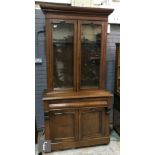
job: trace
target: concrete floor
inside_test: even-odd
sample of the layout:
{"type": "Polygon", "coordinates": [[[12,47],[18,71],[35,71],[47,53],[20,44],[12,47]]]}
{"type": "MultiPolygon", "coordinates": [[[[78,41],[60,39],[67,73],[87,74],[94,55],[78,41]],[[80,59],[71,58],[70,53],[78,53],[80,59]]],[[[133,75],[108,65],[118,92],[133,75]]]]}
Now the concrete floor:
{"type": "MultiPolygon", "coordinates": [[[[69,149],[61,151],[56,151],[51,153],[47,153],[43,155],[120,155],[120,138],[118,134],[114,131],[112,131],[111,136],[111,140],[109,144],[107,145],[102,145],[90,147],[79,148],[75,149],[69,149]]],[[[37,144],[36,147],[36,155],[38,155],[37,148],[37,144]]]]}

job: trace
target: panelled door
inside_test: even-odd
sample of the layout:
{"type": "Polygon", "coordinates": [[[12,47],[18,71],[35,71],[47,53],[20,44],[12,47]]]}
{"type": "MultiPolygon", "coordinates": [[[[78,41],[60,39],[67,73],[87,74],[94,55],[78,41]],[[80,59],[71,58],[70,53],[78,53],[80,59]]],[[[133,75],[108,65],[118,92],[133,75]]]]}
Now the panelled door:
{"type": "Polygon", "coordinates": [[[74,141],[85,140],[94,138],[105,137],[109,136],[109,126],[107,125],[109,121],[109,117],[106,113],[106,107],[81,107],[83,108],[75,109],[54,109],[50,111],[50,130],[52,143],[63,142],[74,141]]]}
{"type": "Polygon", "coordinates": [[[103,107],[91,107],[87,108],[83,108],[79,110],[79,125],[80,123],[79,130],[79,136],[80,140],[82,140],[96,138],[105,136],[106,124],[105,125],[106,119],[105,108],[103,107]]]}
{"type": "Polygon", "coordinates": [[[55,109],[50,112],[50,130],[52,143],[58,142],[75,141],[78,139],[78,111],[74,109],[65,109],[59,110],[55,109]]]}

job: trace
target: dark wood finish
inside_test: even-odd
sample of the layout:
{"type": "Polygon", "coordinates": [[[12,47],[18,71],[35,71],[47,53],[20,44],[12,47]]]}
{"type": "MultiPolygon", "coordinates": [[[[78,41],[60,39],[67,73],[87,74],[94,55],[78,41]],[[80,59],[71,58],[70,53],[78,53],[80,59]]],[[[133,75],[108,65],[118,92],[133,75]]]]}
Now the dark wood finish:
{"type": "Polygon", "coordinates": [[[54,3],[50,2],[49,4],[49,2],[45,2],[35,1],[35,4],[43,5],[41,4],[45,5],[43,4],[52,5],[56,5],[61,6],[59,5],[67,6],[71,6],[71,4],[65,3],[54,3]]]}
{"type": "Polygon", "coordinates": [[[79,147],[90,146],[96,145],[107,144],[110,142],[110,138],[108,137],[101,137],[103,138],[99,137],[101,138],[97,138],[86,140],[84,140],[72,142],[65,142],[53,143],[52,146],[52,151],[64,149],[79,147]]]}
{"type": "Polygon", "coordinates": [[[94,15],[93,16],[109,17],[107,16],[110,15],[113,11],[113,9],[101,8],[95,8],[91,7],[93,8],[87,7],[81,7],[71,6],[73,7],[63,5],[45,4],[46,3],[42,4],[41,5],[40,4],[41,8],[46,15],[48,13],[52,14],[56,13],[57,14],[73,14],[80,15],[80,16],[85,14],[90,16],[94,15]]]}
{"type": "Polygon", "coordinates": [[[105,111],[104,113],[105,108],[103,107],[88,107],[90,108],[85,107],[87,108],[82,108],[80,111],[79,115],[80,119],[80,125],[79,129],[80,129],[79,133],[79,137],[81,140],[85,140],[89,139],[102,137],[104,134],[104,133],[105,111]]]}
{"type": "Polygon", "coordinates": [[[73,91],[61,91],[57,92],[59,91],[47,92],[45,91],[43,98],[43,100],[59,100],[63,99],[61,100],[67,99],[71,100],[72,99],[76,99],[91,98],[99,98],[108,97],[106,98],[112,97],[112,94],[107,91],[103,90],[81,90],[77,92],[73,91]]]}
{"type": "Polygon", "coordinates": [[[51,139],[52,141],[51,146],[52,144],[52,150],[56,150],[68,148],[85,146],[101,144],[108,144],[110,140],[109,135],[109,109],[111,106],[111,102],[112,96],[109,92],[102,90],[82,90],[77,92],[63,92],[59,93],[57,92],[53,92],[45,93],[43,98],[44,102],[45,116],[45,133],[46,139],[51,139]]]}
{"type": "Polygon", "coordinates": [[[51,146],[52,144],[52,150],[65,149],[65,148],[76,147],[86,146],[100,144],[108,144],[110,140],[109,135],[109,108],[111,105],[111,100],[112,96],[110,93],[102,91],[97,91],[100,92],[96,97],[93,91],[85,91],[84,91],[73,94],[64,93],[58,94],[60,93],[56,93],[51,97],[47,97],[46,92],[43,99],[45,103],[48,103],[48,109],[45,113],[45,116],[49,115],[48,119],[47,124],[45,122],[45,134],[47,139],[51,139],[52,141],[51,146]]]}
{"type": "Polygon", "coordinates": [[[50,112],[50,127],[52,143],[61,142],[72,141],[76,141],[78,138],[78,114],[76,109],[52,109],[50,112]]]}
{"type": "Polygon", "coordinates": [[[51,76],[53,72],[52,67],[52,63],[50,58],[52,57],[52,52],[50,52],[52,47],[51,44],[52,41],[51,36],[50,26],[50,22],[47,18],[46,20],[46,34],[45,32],[46,38],[46,63],[47,77],[47,88],[50,92],[51,91],[53,87],[52,83],[53,79],[53,75],[51,78],[50,74],[51,76]]]}
{"type": "Polygon", "coordinates": [[[113,109],[114,113],[113,117],[114,115],[113,121],[114,119],[114,128],[120,136],[120,43],[116,43],[116,57],[115,72],[115,85],[114,100],[114,104],[113,109]]]}
{"type": "Polygon", "coordinates": [[[102,19],[103,22],[107,22],[108,19],[105,17],[101,17],[92,15],[92,16],[88,14],[87,15],[79,16],[75,15],[77,14],[72,15],[74,14],[66,14],[65,16],[60,14],[51,14],[53,15],[49,14],[46,14],[46,18],[48,19],[52,19],[50,18],[55,19],[60,19],[73,20],[71,19],[80,20],[86,20],[101,21],[102,19]]]}
{"type": "Polygon", "coordinates": [[[47,89],[43,95],[44,108],[45,122],[45,139],[51,140],[52,150],[50,151],[69,148],[86,146],[102,144],[107,144],[110,142],[109,131],[109,114],[112,98],[112,94],[105,90],[105,79],[106,37],[106,32],[108,16],[114,10],[110,9],[93,8],[79,7],[72,7],[60,5],[60,6],[47,3],[41,3],[41,7],[45,15],[46,19],[46,51],[47,73],[47,89]],[[74,23],[74,54],[73,61],[74,59],[73,68],[74,68],[73,75],[73,89],[53,89],[53,64],[54,66],[53,55],[52,30],[51,25],[54,20],[60,20],[69,21],[74,23]],[[99,75],[99,80],[98,82],[99,88],[92,88],[82,89],[80,88],[81,72],[81,53],[81,23],[85,23],[88,22],[99,23],[101,26],[101,43],[99,75]]]}
{"type": "Polygon", "coordinates": [[[105,82],[106,72],[105,74],[106,70],[106,50],[107,36],[107,22],[104,22],[102,25],[103,30],[102,39],[103,44],[102,45],[101,60],[100,76],[100,89],[105,89],[105,82]]]}
{"type": "Polygon", "coordinates": [[[81,32],[80,31],[80,24],[87,21],[91,22],[95,22],[95,20],[97,20],[96,22],[98,22],[102,24],[101,48],[101,52],[99,80],[99,88],[101,89],[105,89],[105,68],[106,62],[105,64],[106,52],[106,43],[107,23],[108,15],[114,10],[112,9],[91,8],[83,7],[72,7],[60,5],[52,5],[45,3],[46,4],[41,4],[41,7],[46,16],[46,45],[47,71],[47,81],[48,91],[52,91],[53,89],[53,62],[53,53],[51,24],[53,20],[66,20],[66,21],[70,20],[74,21],[74,34],[75,32],[74,39],[74,85],[73,89],[77,91],[80,89],[80,75],[81,55],[80,50],[81,52],[80,43],[81,38],[80,36],[81,32]],[[78,23],[79,24],[75,24],[75,19],[78,23]]]}
{"type": "Polygon", "coordinates": [[[81,38],[80,23],[79,19],[77,22],[77,29],[78,27],[77,32],[77,39],[78,41],[76,45],[77,45],[77,59],[76,57],[77,65],[77,71],[76,69],[77,75],[77,89],[76,87],[77,93],[80,89],[80,81],[81,77],[80,79],[80,73],[81,59],[81,51],[80,53],[81,47],[80,48],[81,41],[80,43],[81,38]]]}

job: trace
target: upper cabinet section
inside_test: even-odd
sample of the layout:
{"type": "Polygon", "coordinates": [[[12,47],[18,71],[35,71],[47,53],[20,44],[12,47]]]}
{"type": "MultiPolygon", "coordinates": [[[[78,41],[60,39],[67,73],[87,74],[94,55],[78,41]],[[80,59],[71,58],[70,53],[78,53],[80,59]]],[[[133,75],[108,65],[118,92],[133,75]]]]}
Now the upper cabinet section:
{"type": "Polygon", "coordinates": [[[78,91],[82,89],[104,89],[105,77],[106,39],[107,25],[108,15],[114,10],[110,9],[93,8],[79,7],[75,7],[59,5],[42,4],[41,7],[45,15],[46,19],[46,50],[47,82],[47,92],[55,91],[59,92],[64,91],[78,91]]]}

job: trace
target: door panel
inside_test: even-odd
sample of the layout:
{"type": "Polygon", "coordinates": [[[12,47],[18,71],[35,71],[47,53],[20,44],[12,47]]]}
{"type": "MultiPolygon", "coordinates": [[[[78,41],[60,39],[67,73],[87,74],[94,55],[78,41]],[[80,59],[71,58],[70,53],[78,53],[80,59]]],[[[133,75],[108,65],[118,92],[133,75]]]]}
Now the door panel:
{"type": "Polygon", "coordinates": [[[76,47],[76,25],[77,27],[76,21],[72,20],[52,20],[51,22],[51,26],[52,46],[52,50],[53,52],[51,56],[52,56],[53,62],[53,88],[54,90],[65,89],[73,89],[75,85],[75,81],[74,79],[76,76],[74,70],[75,65],[76,47]]]}
{"type": "Polygon", "coordinates": [[[99,88],[100,72],[101,53],[102,47],[102,22],[92,21],[80,21],[80,47],[81,57],[80,55],[81,62],[80,69],[80,87],[81,89],[90,88],[99,88]]]}
{"type": "Polygon", "coordinates": [[[78,135],[78,111],[77,111],[73,109],[66,109],[62,110],[52,110],[50,113],[50,122],[51,134],[51,138],[52,142],[56,142],[69,141],[76,141],[78,136],[77,133],[78,135]]]}
{"type": "Polygon", "coordinates": [[[84,108],[79,111],[80,123],[80,139],[82,139],[95,138],[100,137],[104,135],[104,129],[105,115],[104,108],[101,108],[91,107],[89,108],[84,108]]]}

